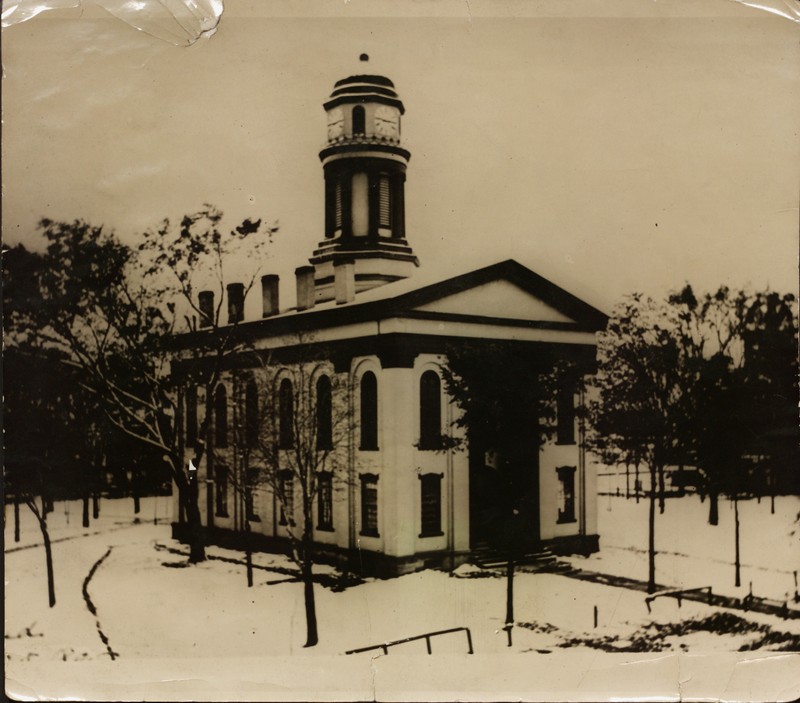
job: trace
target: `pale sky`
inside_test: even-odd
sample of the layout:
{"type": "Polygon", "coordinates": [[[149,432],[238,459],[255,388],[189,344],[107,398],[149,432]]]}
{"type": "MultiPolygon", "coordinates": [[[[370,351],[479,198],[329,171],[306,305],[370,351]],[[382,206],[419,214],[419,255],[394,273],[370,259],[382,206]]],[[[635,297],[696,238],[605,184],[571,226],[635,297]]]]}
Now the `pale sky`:
{"type": "Polygon", "coordinates": [[[304,264],[323,233],[323,179],[318,154],[327,136],[323,103],[336,80],[361,71],[391,77],[406,107],[402,133],[411,154],[406,191],[408,239],[425,270],[470,269],[511,257],[605,310],[634,289],[659,295],[688,281],[701,290],[727,285],[796,291],[798,274],[798,200],[800,187],[800,26],[786,19],[724,0],[517,2],[310,2],[228,0],[217,34],[188,48],[177,48],[114,19],[96,7],[47,13],[4,31],[3,231],[6,242],[35,246],[34,224],[42,217],[102,222],[133,243],[139,231],[213,202],[233,225],[247,215],[280,220],[281,230],[263,271],[281,274],[283,301],[293,302],[293,268],[304,264]],[[371,55],[367,68],[357,60],[361,51],[371,55]]]}

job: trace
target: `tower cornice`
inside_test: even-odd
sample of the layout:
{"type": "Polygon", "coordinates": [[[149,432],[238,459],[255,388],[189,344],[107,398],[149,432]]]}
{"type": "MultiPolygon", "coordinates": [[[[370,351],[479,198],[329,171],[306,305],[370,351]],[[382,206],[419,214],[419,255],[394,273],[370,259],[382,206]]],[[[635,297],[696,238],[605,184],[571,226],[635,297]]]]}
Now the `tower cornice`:
{"type": "Polygon", "coordinates": [[[369,158],[373,156],[391,158],[391,155],[401,157],[406,164],[411,158],[410,152],[399,144],[399,140],[392,142],[372,137],[354,137],[350,138],[343,138],[323,148],[319,154],[320,160],[324,162],[334,156],[338,155],[369,158]]]}

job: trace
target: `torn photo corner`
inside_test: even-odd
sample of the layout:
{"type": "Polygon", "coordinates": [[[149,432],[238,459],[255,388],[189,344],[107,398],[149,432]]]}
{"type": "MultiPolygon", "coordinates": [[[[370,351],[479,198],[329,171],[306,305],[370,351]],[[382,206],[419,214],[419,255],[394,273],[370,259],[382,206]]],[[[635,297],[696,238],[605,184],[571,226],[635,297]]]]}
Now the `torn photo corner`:
{"type": "Polygon", "coordinates": [[[2,16],[2,26],[6,28],[31,19],[42,13],[54,10],[77,9],[82,13],[87,8],[99,7],[123,22],[136,29],[175,46],[192,46],[198,39],[211,37],[215,33],[224,9],[224,0],[172,0],[168,2],[161,0],[20,0],[5,4],[2,16]]]}

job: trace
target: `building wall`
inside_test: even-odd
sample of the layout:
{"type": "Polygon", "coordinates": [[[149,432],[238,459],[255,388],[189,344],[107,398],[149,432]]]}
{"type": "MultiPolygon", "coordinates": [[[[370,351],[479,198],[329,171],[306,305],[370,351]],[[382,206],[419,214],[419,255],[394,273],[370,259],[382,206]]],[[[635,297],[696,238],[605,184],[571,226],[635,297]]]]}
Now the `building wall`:
{"type": "MultiPolygon", "coordinates": [[[[349,370],[336,373],[330,362],[304,368],[301,376],[312,384],[321,372],[330,376],[334,389],[334,406],[345,418],[343,426],[333,429],[343,438],[335,443],[328,467],[333,470],[333,530],[318,530],[316,503],[313,510],[314,540],[338,551],[355,550],[383,554],[415,567],[424,564],[426,555],[439,554],[463,555],[470,551],[469,459],[466,446],[437,450],[420,448],[420,379],[425,371],[434,371],[441,377],[442,356],[419,353],[410,367],[383,368],[377,356],[354,357],[349,370]],[[360,449],[360,381],[368,371],[376,376],[378,405],[377,450],[360,449]],[[422,475],[440,475],[441,534],[422,535],[422,475]],[[378,535],[362,534],[361,475],[377,476],[378,535]]],[[[540,537],[549,540],[596,534],[596,473],[593,465],[584,462],[577,441],[573,444],[548,443],[541,448],[539,472],[540,537]],[[559,521],[558,508],[564,506],[558,467],[574,467],[574,521],[559,521]]],[[[237,531],[244,529],[244,496],[235,490],[235,480],[229,482],[227,515],[218,514],[214,484],[209,483],[208,462],[203,460],[200,467],[199,500],[202,524],[237,531]]],[[[252,532],[268,537],[288,537],[288,526],[280,524],[281,507],[270,486],[262,484],[253,491],[253,511],[258,519],[250,519],[252,532]]],[[[234,450],[234,430],[237,422],[241,425],[241,390],[235,390],[232,377],[221,380],[227,389],[230,439],[228,449],[211,448],[215,464],[225,461],[239,478],[245,469],[242,456],[234,450]]],[[[461,432],[452,426],[459,409],[449,401],[441,381],[441,426],[443,434],[461,432]]],[[[259,383],[276,386],[282,377],[291,377],[298,369],[288,367],[277,370],[258,369],[259,383]]],[[[209,392],[205,389],[198,389],[198,426],[203,422],[209,392]]],[[[300,488],[295,480],[295,521],[302,520],[300,488]]],[[[186,448],[187,463],[194,449],[186,448]]]]}
{"type": "MultiPolygon", "coordinates": [[[[342,413],[346,415],[345,427],[337,428],[346,435],[336,443],[329,462],[333,472],[333,531],[317,530],[317,510],[314,506],[314,538],[318,543],[344,549],[361,549],[400,558],[444,550],[467,551],[469,547],[469,497],[467,453],[465,449],[425,450],[419,448],[420,377],[426,371],[440,372],[441,358],[434,355],[418,355],[412,368],[383,368],[376,356],[354,358],[349,372],[335,373],[331,364],[324,364],[316,371],[304,370],[302,376],[313,384],[317,373],[325,372],[332,379],[342,413]],[[362,450],[359,445],[360,387],[362,377],[367,371],[376,375],[378,392],[378,450],[362,450]],[[421,536],[421,474],[441,474],[441,535],[421,536]],[[362,534],[361,477],[365,474],[377,475],[378,495],[378,536],[362,534]]],[[[218,480],[214,481],[208,460],[202,461],[199,474],[199,505],[203,524],[231,530],[242,530],[244,526],[244,496],[237,486],[245,469],[242,453],[235,450],[235,424],[241,424],[241,385],[235,390],[233,379],[226,375],[221,381],[227,392],[229,443],[228,448],[208,447],[214,466],[227,465],[233,475],[228,482],[227,515],[217,511],[218,480]]],[[[252,532],[266,536],[288,537],[288,526],[280,524],[281,507],[270,486],[263,484],[253,491],[253,511],[258,519],[250,520],[252,532]]],[[[443,433],[449,431],[455,410],[448,400],[441,383],[441,425],[443,433]]],[[[286,368],[272,373],[259,369],[259,383],[277,386],[283,376],[292,377],[292,368],[286,368]]],[[[216,390],[198,389],[198,427],[204,421],[208,394],[213,400],[216,390]]],[[[301,520],[300,489],[295,480],[295,521],[301,520]]],[[[187,464],[195,450],[187,446],[185,453],[187,464]]],[[[215,432],[212,418],[210,434],[215,432]]]]}
{"type": "Polygon", "coordinates": [[[560,445],[550,442],[541,447],[539,474],[540,498],[540,535],[543,540],[579,534],[581,530],[581,484],[579,472],[579,450],[577,445],[560,445]],[[574,521],[559,522],[559,508],[563,508],[563,496],[557,470],[562,467],[574,467],[574,521]]]}
{"type": "MultiPolygon", "coordinates": [[[[540,493],[540,536],[542,540],[547,540],[584,535],[597,535],[597,516],[596,505],[597,485],[596,466],[587,461],[586,451],[580,446],[582,429],[581,420],[575,417],[573,431],[574,443],[560,444],[553,439],[545,443],[540,451],[539,481],[540,493]],[[564,487],[558,472],[573,469],[573,520],[560,519],[559,510],[564,510],[565,502],[564,487]]],[[[578,406],[581,401],[580,395],[575,393],[574,401],[578,406]]]]}

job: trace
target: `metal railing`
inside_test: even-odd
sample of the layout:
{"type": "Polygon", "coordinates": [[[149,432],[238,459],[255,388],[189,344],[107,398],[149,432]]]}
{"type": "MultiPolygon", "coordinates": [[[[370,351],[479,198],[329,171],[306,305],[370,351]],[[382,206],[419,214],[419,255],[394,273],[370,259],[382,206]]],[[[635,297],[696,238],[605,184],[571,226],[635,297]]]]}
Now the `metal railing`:
{"type": "Polygon", "coordinates": [[[683,599],[689,595],[706,592],[706,602],[710,605],[712,597],[712,586],[700,586],[702,587],[668,589],[657,592],[647,596],[645,600],[648,612],[651,612],[651,602],[659,597],[673,597],[677,598],[679,608],[683,599]]]}
{"type": "Polygon", "coordinates": [[[361,653],[374,650],[383,650],[384,654],[388,655],[388,648],[394,646],[422,639],[426,639],[427,653],[432,655],[431,638],[446,634],[462,631],[466,633],[468,648],[468,654],[474,654],[472,643],[471,633],[468,627],[456,627],[401,639],[380,644],[346,651],[346,655],[361,653]]]}

